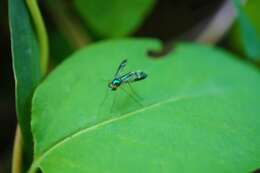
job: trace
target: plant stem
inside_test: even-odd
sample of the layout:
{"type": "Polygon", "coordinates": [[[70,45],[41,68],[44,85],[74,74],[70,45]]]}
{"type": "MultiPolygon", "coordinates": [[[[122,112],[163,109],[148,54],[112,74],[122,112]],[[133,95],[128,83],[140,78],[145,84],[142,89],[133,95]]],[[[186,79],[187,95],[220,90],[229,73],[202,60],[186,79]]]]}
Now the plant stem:
{"type": "Polygon", "coordinates": [[[46,30],[42,16],[39,9],[38,4],[36,1],[37,0],[26,0],[27,4],[28,7],[32,17],[36,31],[39,44],[40,52],[40,61],[42,76],[46,75],[48,67],[48,61],[49,51],[48,38],[46,30]]]}
{"type": "Polygon", "coordinates": [[[21,133],[19,125],[17,125],[15,137],[14,144],[13,152],[12,157],[12,173],[21,173],[22,171],[22,140],[21,133]]]}

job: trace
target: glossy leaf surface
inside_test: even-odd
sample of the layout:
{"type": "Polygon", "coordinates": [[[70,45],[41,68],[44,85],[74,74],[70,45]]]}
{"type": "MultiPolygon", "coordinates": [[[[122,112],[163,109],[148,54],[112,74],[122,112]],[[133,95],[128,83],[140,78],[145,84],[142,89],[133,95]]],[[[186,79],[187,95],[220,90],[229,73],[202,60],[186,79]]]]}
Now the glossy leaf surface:
{"type": "Polygon", "coordinates": [[[35,141],[35,160],[29,172],[34,172],[39,168],[45,173],[54,173],[59,172],[68,173],[75,172],[79,173],[96,172],[103,173],[107,172],[120,173],[145,172],[149,173],[156,172],[239,172],[243,173],[252,171],[260,166],[260,140],[259,136],[260,130],[260,92],[260,74],[255,68],[240,61],[221,50],[199,45],[187,44],[179,44],[172,52],[162,59],[151,59],[147,57],[147,51],[151,49],[160,49],[160,43],[155,40],[130,40],[123,40],[103,42],[90,46],[75,53],[50,74],[48,78],[38,87],[33,100],[32,128],[35,141]],[[125,57],[129,60],[125,71],[144,70],[148,75],[148,79],[131,84],[137,96],[125,84],[115,91],[108,90],[107,81],[112,79],[119,64],[125,57]],[[132,97],[137,98],[142,105],[138,104],[132,97]]]}

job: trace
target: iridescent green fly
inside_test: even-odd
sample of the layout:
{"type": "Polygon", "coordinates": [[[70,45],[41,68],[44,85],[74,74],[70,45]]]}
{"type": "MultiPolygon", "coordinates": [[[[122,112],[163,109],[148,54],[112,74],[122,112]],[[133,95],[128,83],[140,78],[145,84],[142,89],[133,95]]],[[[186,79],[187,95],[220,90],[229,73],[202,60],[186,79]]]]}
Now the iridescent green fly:
{"type": "MultiPolygon", "coordinates": [[[[123,90],[125,92],[137,103],[141,106],[143,106],[136,97],[133,96],[132,93],[136,96],[138,97],[138,96],[133,89],[130,84],[130,83],[138,81],[143,80],[146,78],[147,78],[147,74],[142,71],[139,70],[126,73],[127,74],[122,74],[123,71],[127,63],[127,61],[125,58],[120,64],[114,76],[114,79],[108,83],[108,88],[112,90],[112,91],[116,91],[119,88],[123,90]],[[132,91],[133,92],[128,92],[127,90],[120,86],[124,84],[128,84],[128,85],[132,91]]],[[[105,101],[107,96],[107,91],[103,101],[101,102],[101,106],[103,105],[105,101]]],[[[111,112],[113,108],[115,103],[115,96],[111,107],[111,112]]]]}
{"type": "Polygon", "coordinates": [[[112,90],[114,91],[123,84],[127,83],[128,84],[138,81],[143,80],[147,77],[147,74],[142,71],[138,70],[138,71],[129,72],[123,75],[121,75],[121,74],[125,67],[127,63],[127,61],[125,58],[120,64],[115,74],[114,78],[110,83],[109,81],[108,87],[112,90]]]}

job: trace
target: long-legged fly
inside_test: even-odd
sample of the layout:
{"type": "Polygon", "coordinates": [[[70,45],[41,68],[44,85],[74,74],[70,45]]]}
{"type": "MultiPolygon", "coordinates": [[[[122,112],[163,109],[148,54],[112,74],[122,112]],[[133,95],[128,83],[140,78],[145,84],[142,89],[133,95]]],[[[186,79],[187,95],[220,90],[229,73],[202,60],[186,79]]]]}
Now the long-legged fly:
{"type": "Polygon", "coordinates": [[[127,63],[127,61],[125,58],[120,64],[114,76],[114,78],[110,83],[109,81],[108,87],[112,90],[114,91],[123,84],[128,83],[128,84],[134,82],[142,80],[146,78],[147,76],[148,75],[144,72],[139,70],[137,71],[129,72],[123,75],[121,75],[121,74],[127,63]]]}
{"type": "MultiPolygon", "coordinates": [[[[133,94],[138,97],[138,96],[133,89],[130,84],[130,83],[142,80],[146,78],[147,76],[147,74],[140,70],[136,71],[129,72],[125,74],[122,74],[123,71],[127,63],[127,61],[126,59],[122,61],[118,67],[118,68],[114,76],[114,79],[108,83],[108,88],[112,90],[112,91],[116,91],[119,88],[123,90],[125,92],[137,103],[141,106],[143,106],[139,101],[138,99],[137,99],[129,92],[122,87],[119,87],[124,84],[128,84],[133,94]]],[[[114,97],[113,102],[111,108],[111,112],[115,103],[115,99],[114,97]]],[[[105,101],[106,99],[106,96],[101,104],[102,106],[105,101]]],[[[107,91],[106,94],[107,96],[107,91]]]]}

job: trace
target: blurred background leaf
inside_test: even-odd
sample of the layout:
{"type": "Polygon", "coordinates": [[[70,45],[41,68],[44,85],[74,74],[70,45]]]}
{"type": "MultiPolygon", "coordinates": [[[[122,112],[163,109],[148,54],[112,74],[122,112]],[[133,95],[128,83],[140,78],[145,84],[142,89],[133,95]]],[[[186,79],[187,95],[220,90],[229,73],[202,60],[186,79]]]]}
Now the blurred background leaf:
{"type": "Polygon", "coordinates": [[[88,27],[97,35],[102,38],[111,37],[120,37],[125,36],[133,32],[141,25],[145,18],[151,11],[156,1],[154,0],[105,0],[107,1],[101,0],[75,0],[74,3],[77,10],[88,27]]]}
{"type": "Polygon", "coordinates": [[[231,38],[230,42],[231,46],[243,54],[250,59],[259,61],[260,59],[260,11],[259,13],[260,5],[260,1],[258,0],[249,0],[244,7],[243,7],[239,1],[240,0],[232,0],[234,1],[234,5],[237,13],[237,20],[233,28],[233,30],[230,37],[231,38]]]}
{"type": "Polygon", "coordinates": [[[61,33],[56,30],[53,30],[49,32],[49,37],[51,57],[51,63],[53,67],[58,64],[60,63],[68,56],[73,52],[74,48],[72,48],[72,47],[66,39],[61,33]]]}

